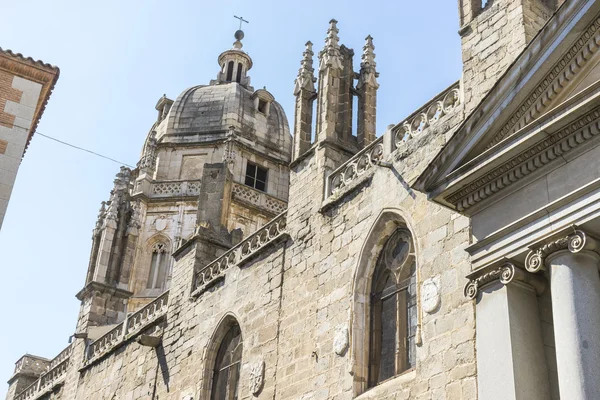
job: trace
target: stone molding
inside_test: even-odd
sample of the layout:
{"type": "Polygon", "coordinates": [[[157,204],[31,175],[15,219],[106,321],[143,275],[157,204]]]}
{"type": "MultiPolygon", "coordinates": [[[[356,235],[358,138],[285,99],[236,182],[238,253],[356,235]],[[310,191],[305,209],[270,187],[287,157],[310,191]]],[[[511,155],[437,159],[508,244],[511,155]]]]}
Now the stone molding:
{"type": "Polygon", "coordinates": [[[578,253],[585,250],[594,252],[600,255],[600,244],[598,240],[583,231],[575,228],[572,234],[560,237],[544,244],[540,247],[532,248],[528,254],[525,261],[525,267],[528,272],[535,273],[547,269],[546,262],[548,256],[559,251],[569,250],[572,253],[578,253]]]}
{"type": "Polygon", "coordinates": [[[546,285],[545,279],[538,275],[531,274],[512,261],[507,261],[500,264],[492,264],[473,272],[466,276],[469,280],[464,289],[464,295],[469,299],[476,299],[480,289],[487,285],[497,281],[504,285],[507,285],[515,281],[523,283],[533,287],[538,295],[544,292],[546,285]]]}
{"type": "Polygon", "coordinates": [[[569,50],[540,81],[541,82],[529,95],[494,137],[486,146],[486,150],[508,137],[544,113],[553,100],[568,84],[591,58],[600,46],[600,17],[592,22],[569,50]]]}
{"type": "Polygon", "coordinates": [[[287,225],[287,210],[286,210],[254,233],[207,265],[194,274],[191,297],[195,298],[199,296],[212,286],[224,278],[225,272],[233,266],[242,264],[261,252],[266,247],[282,238],[289,236],[287,225]]]}
{"type": "Polygon", "coordinates": [[[457,210],[463,211],[493,195],[520,180],[591,139],[600,134],[600,108],[597,108],[588,113],[548,136],[542,141],[537,143],[470,184],[446,198],[448,202],[455,205],[457,210]]]}

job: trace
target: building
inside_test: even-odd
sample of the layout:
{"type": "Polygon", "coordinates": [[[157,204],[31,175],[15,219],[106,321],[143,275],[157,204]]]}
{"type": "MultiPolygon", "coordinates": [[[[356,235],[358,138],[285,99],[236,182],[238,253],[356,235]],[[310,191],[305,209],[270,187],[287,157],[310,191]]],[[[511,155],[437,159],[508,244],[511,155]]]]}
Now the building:
{"type": "Polygon", "coordinates": [[[419,399],[600,399],[600,281],[599,268],[600,152],[600,1],[460,0],[459,7],[464,66],[463,77],[378,138],[375,131],[377,76],[373,39],[367,36],[358,68],[353,67],[353,50],[339,43],[337,21],[332,20],[316,66],[311,42],[307,42],[294,90],[296,101],[292,142],[283,111],[267,91],[250,88],[248,73],[253,61],[242,50],[240,31],[232,49],[220,54],[218,79],[185,91],[174,102],[164,97],[157,103],[158,119],[149,132],[137,169],[119,171],[109,202],[102,206],[95,230],[86,284],[78,294],[81,306],[72,343],[53,360],[26,355],[17,362],[7,399],[419,399]],[[352,96],[358,96],[356,132],[352,132],[352,96]]]}
{"type": "Polygon", "coordinates": [[[41,61],[35,61],[31,58],[26,58],[9,50],[0,49],[0,230],[5,215],[20,163],[39,122],[59,75],[59,69],[41,61]]]}

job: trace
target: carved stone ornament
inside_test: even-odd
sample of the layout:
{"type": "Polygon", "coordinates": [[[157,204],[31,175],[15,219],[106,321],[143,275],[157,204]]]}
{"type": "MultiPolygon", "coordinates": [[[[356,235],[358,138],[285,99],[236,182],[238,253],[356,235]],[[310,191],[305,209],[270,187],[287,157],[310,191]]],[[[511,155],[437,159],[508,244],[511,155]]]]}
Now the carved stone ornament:
{"type": "Polygon", "coordinates": [[[546,286],[546,281],[542,276],[529,273],[520,267],[511,262],[507,262],[499,265],[492,265],[479,269],[466,277],[470,280],[465,287],[464,292],[465,297],[472,299],[476,298],[480,289],[485,286],[495,281],[499,281],[502,285],[507,285],[516,280],[523,283],[528,284],[534,288],[538,295],[542,294],[546,286]]]}
{"type": "Polygon", "coordinates": [[[265,364],[264,360],[260,359],[249,364],[249,388],[251,392],[255,396],[259,394],[263,386],[264,380],[265,364]]]}
{"type": "Polygon", "coordinates": [[[440,304],[440,300],[439,283],[439,279],[429,278],[423,282],[421,289],[421,296],[422,310],[430,314],[436,310],[440,304]]]}
{"type": "Polygon", "coordinates": [[[349,346],[349,332],[346,324],[336,327],[334,336],[333,347],[335,353],[339,356],[344,356],[349,346]]]}
{"type": "Polygon", "coordinates": [[[167,226],[167,216],[165,215],[159,215],[161,216],[157,217],[154,223],[156,230],[161,231],[163,231],[167,226]]]}
{"type": "Polygon", "coordinates": [[[598,247],[598,242],[581,230],[574,230],[573,234],[565,236],[555,240],[529,252],[525,261],[525,267],[529,272],[534,273],[546,269],[545,262],[548,255],[561,250],[567,250],[573,253],[579,252],[583,250],[592,250],[597,251],[598,247]]]}

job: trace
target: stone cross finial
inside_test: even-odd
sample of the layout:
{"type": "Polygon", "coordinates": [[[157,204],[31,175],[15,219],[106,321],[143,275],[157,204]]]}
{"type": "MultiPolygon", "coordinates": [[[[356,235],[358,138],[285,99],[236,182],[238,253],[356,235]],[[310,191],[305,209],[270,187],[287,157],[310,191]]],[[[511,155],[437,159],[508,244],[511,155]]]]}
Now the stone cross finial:
{"type": "Polygon", "coordinates": [[[337,27],[337,21],[334,19],[330,20],[330,24],[325,41],[325,46],[320,55],[321,60],[319,69],[322,71],[328,67],[336,69],[343,69],[341,58],[339,40],[338,34],[339,30],[337,27]]]}
{"type": "Polygon", "coordinates": [[[314,84],[317,80],[314,75],[313,60],[314,53],[312,49],[313,43],[309,41],[305,44],[305,49],[303,53],[303,58],[301,62],[301,66],[298,72],[298,75],[295,81],[294,95],[299,94],[302,89],[312,92],[314,92],[315,88],[314,84]]]}
{"type": "Polygon", "coordinates": [[[365,39],[365,44],[363,47],[363,53],[361,57],[361,65],[359,81],[356,88],[359,88],[363,85],[367,84],[376,88],[380,87],[377,81],[378,72],[377,74],[376,69],[375,55],[374,51],[375,47],[373,44],[373,39],[369,34],[365,39]]]}

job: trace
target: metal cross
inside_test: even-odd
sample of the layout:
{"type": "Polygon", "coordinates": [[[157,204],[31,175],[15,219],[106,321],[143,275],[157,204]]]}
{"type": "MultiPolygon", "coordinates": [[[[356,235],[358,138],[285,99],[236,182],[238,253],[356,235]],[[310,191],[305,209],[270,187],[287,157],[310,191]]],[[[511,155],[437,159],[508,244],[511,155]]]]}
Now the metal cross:
{"type": "Polygon", "coordinates": [[[240,25],[239,29],[240,31],[242,27],[242,23],[248,23],[250,22],[244,19],[242,18],[244,17],[239,17],[234,15],[234,19],[235,18],[240,20],[240,25]]]}

